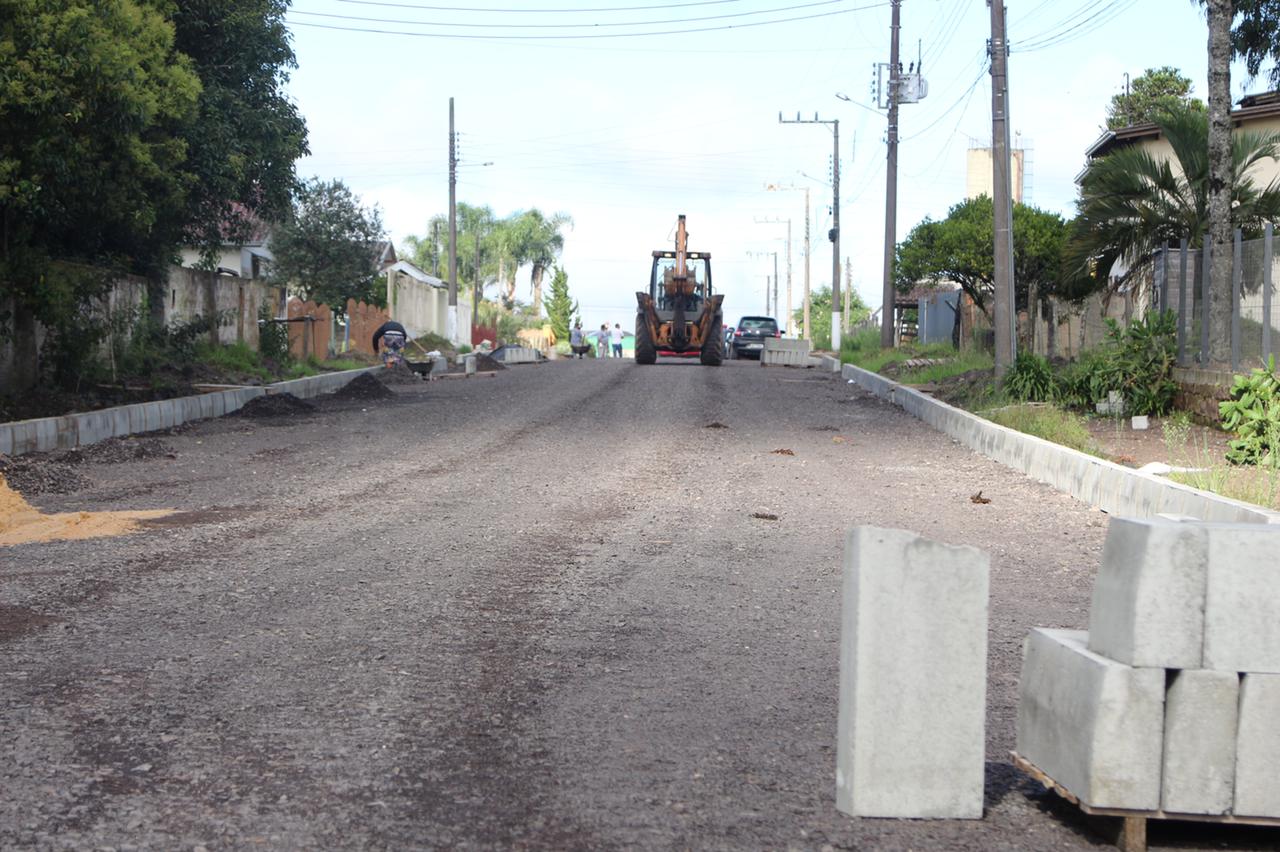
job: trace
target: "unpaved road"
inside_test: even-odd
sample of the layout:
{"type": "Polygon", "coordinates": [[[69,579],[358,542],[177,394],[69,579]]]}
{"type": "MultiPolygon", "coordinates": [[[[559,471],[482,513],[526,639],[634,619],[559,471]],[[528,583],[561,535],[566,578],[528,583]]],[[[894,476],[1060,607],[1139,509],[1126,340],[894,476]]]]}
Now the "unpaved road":
{"type": "MultiPolygon", "coordinates": [[[[1083,627],[1106,516],[980,457],[833,377],[734,361],[717,370],[690,364],[572,361],[510,370],[493,378],[404,387],[387,403],[325,401],[316,413],[270,420],[226,417],[161,437],[140,460],[121,450],[80,462],[70,492],[31,495],[41,510],[177,508],[181,513],[131,537],[17,546],[0,551],[0,847],[198,849],[310,848],[757,849],[1086,849],[1108,825],[1084,821],[1009,768],[1020,642],[1033,625],[1083,627]],[[851,820],[833,809],[841,547],[844,531],[856,523],[904,527],[947,542],[973,544],[993,553],[986,818],[978,822],[851,820]],[[991,504],[968,500],[980,488],[991,504]]],[[[1266,849],[1276,834],[1152,828],[1154,842],[1266,849]]]]}

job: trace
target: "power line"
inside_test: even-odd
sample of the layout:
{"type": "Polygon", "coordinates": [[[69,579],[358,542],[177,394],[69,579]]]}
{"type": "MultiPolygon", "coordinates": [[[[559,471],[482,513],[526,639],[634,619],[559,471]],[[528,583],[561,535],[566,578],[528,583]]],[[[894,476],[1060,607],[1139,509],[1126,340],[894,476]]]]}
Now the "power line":
{"type": "Polygon", "coordinates": [[[456,11],[460,12],[513,14],[528,13],[551,14],[588,13],[653,10],[718,5],[742,2],[742,0],[697,0],[690,2],[637,6],[563,9],[517,8],[465,7],[389,2],[378,0],[338,0],[342,2],[359,5],[406,8],[435,11],[456,11]]]}
{"type": "Polygon", "coordinates": [[[293,26],[297,26],[338,31],[448,39],[485,40],[564,40],[605,39],[688,34],[750,28],[824,18],[857,12],[889,5],[888,0],[881,2],[840,10],[779,19],[685,29],[628,33],[558,34],[554,35],[524,34],[483,35],[478,34],[419,32],[351,27],[295,21],[288,22],[293,26]]]}
{"type": "Polygon", "coordinates": [[[579,29],[584,28],[650,26],[690,23],[756,16],[845,3],[849,0],[817,0],[813,2],[749,11],[697,17],[638,21],[571,23],[536,23],[526,24],[426,21],[372,17],[307,11],[292,9],[291,14],[370,23],[384,23],[423,26],[490,29],[579,29]]]}

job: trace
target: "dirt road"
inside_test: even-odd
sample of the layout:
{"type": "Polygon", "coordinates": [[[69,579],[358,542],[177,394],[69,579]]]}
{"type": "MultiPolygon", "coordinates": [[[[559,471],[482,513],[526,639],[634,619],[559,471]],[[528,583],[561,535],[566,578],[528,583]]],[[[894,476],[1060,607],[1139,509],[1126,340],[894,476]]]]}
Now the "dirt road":
{"type": "Polygon", "coordinates": [[[146,441],[85,453],[77,464],[40,460],[26,495],[44,511],[174,508],[179,512],[131,536],[0,549],[0,848],[667,848],[1086,849],[1097,841],[1090,828],[1007,766],[1021,641],[1032,625],[1083,627],[1106,517],[980,457],[832,377],[735,361],[715,370],[690,364],[572,361],[512,369],[493,378],[398,387],[392,400],[334,400],[279,418],[227,417],[146,441]],[[993,553],[987,816],[976,823],[851,820],[833,809],[841,541],[853,524],[893,525],[993,553]]]}

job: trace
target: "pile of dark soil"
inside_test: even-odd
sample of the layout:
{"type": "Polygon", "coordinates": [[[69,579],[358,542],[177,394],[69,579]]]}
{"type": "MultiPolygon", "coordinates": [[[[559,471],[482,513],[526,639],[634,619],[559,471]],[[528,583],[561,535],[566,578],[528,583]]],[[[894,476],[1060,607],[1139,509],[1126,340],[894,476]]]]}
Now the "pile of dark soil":
{"type": "Polygon", "coordinates": [[[268,418],[302,416],[312,413],[316,410],[315,406],[289,393],[276,393],[256,397],[236,412],[239,416],[253,418],[268,418]]]}
{"type": "Polygon", "coordinates": [[[75,469],[77,462],[45,454],[34,454],[15,457],[0,457],[0,474],[12,489],[27,497],[43,494],[61,494],[74,492],[88,485],[90,480],[75,469]]]}
{"type": "Polygon", "coordinates": [[[394,392],[389,389],[380,381],[368,373],[362,373],[332,395],[335,399],[344,400],[358,400],[363,401],[385,399],[394,396],[394,392]]]}
{"type": "Polygon", "coordinates": [[[489,355],[482,353],[476,353],[476,361],[477,371],[494,371],[507,369],[504,364],[489,355]]]}
{"type": "Polygon", "coordinates": [[[392,366],[373,373],[384,386],[418,384],[423,380],[421,376],[404,363],[399,363],[392,366]]]}

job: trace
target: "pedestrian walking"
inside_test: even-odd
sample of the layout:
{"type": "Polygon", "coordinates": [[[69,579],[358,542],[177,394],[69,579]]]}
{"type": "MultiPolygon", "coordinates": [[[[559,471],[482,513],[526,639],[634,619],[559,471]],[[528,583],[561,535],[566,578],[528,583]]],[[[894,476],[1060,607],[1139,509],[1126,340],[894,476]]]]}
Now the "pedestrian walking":
{"type": "Polygon", "coordinates": [[[597,347],[597,358],[603,359],[608,355],[608,345],[609,331],[607,323],[601,325],[596,341],[597,347]]]}
{"type": "Polygon", "coordinates": [[[584,358],[589,349],[589,345],[585,343],[580,321],[576,322],[570,333],[570,347],[574,357],[580,359],[584,358]]]}
{"type": "Polygon", "coordinates": [[[615,323],[614,329],[610,332],[610,337],[613,353],[613,357],[618,358],[622,358],[623,340],[623,333],[619,324],[615,323]]]}

